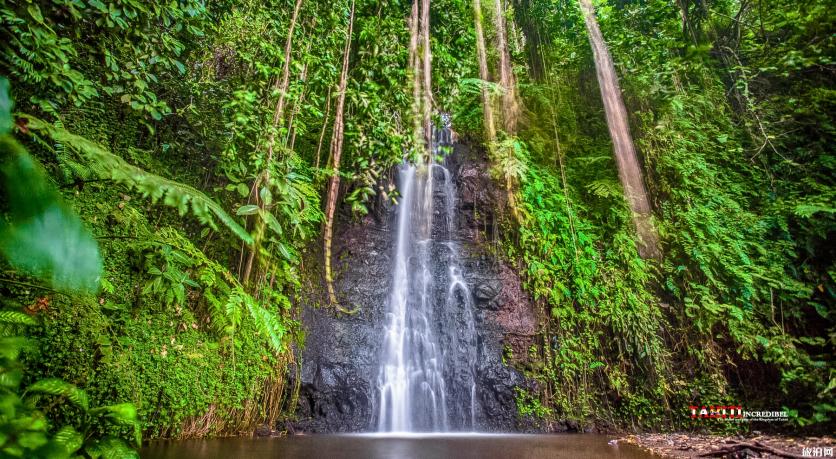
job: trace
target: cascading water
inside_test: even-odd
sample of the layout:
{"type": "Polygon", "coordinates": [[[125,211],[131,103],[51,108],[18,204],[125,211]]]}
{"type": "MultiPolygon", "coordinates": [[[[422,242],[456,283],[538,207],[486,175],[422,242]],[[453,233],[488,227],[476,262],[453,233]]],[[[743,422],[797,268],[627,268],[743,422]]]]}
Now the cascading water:
{"type": "MultiPolygon", "coordinates": [[[[379,399],[378,432],[416,432],[462,430],[475,430],[478,407],[476,385],[477,339],[471,293],[464,279],[456,237],[456,190],[449,170],[440,163],[406,164],[400,167],[399,180],[400,201],[397,208],[397,226],[392,286],[386,310],[387,318],[378,379],[379,399]]],[[[450,146],[451,136],[449,121],[442,129],[434,129],[433,157],[438,156],[441,147],[450,146]]]]}

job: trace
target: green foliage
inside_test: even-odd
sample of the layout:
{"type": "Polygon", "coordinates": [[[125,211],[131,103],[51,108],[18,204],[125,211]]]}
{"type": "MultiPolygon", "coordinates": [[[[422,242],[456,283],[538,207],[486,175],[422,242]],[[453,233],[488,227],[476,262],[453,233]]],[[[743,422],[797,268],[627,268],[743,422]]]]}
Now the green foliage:
{"type": "Polygon", "coordinates": [[[530,416],[539,419],[547,418],[552,415],[550,408],[546,407],[541,404],[540,400],[534,397],[527,391],[519,387],[515,387],[515,401],[518,411],[521,416],[530,416]]]}
{"type": "Polygon", "coordinates": [[[158,233],[159,241],[146,245],[146,249],[155,248],[146,252],[151,261],[148,273],[153,276],[142,292],[158,296],[167,305],[186,305],[187,288],[200,288],[207,304],[213,328],[233,339],[237,330],[243,327],[246,320],[248,326],[278,354],[287,350],[284,338],[288,328],[281,313],[291,308],[289,299],[279,292],[268,289],[262,290],[263,300],[255,300],[228,270],[209,258],[176,230],[167,227],[158,233]],[[194,273],[195,280],[190,279],[190,273],[194,273]],[[159,258],[159,267],[154,265],[159,258]]]}
{"type": "Polygon", "coordinates": [[[5,222],[0,223],[0,249],[10,264],[20,271],[46,281],[57,289],[68,290],[96,291],[101,270],[101,261],[97,246],[78,217],[66,205],[46,177],[45,173],[25,149],[8,132],[11,125],[11,103],[8,91],[8,82],[0,77],[0,175],[3,179],[7,209],[5,222]]]}
{"type": "Polygon", "coordinates": [[[528,153],[525,144],[518,139],[512,137],[508,137],[497,141],[494,145],[490,146],[493,168],[491,172],[494,177],[503,181],[514,185],[518,184],[525,175],[527,171],[528,153]]]}
{"type": "Polygon", "coordinates": [[[61,1],[47,8],[31,1],[0,4],[0,20],[4,45],[0,55],[6,69],[16,80],[27,84],[42,85],[48,90],[36,95],[32,100],[58,104],[65,98],[79,106],[103,94],[118,98],[120,102],[157,120],[170,112],[169,105],[158,97],[151,85],[158,83],[161,73],[170,72],[181,75],[187,71],[182,61],[187,44],[201,36],[207,19],[205,7],[202,2],[187,0],[175,2],[153,1],[97,1],[86,2],[61,1]]]}
{"type": "Polygon", "coordinates": [[[56,378],[41,379],[26,388],[26,392],[41,393],[57,396],[62,396],[85,411],[89,410],[89,405],[88,398],[85,392],[77,388],[73,385],[56,378]]]}
{"type": "Polygon", "coordinates": [[[130,438],[130,442],[137,447],[141,444],[141,430],[134,406],[128,403],[90,409],[88,394],[74,385],[57,378],[47,378],[38,380],[21,391],[20,386],[22,379],[23,367],[19,360],[20,353],[35,349],[31,342],[19,335],[24,327],[32,326],[36,321],[32,317],[14,310],[4,309],[0,311],[0,341],[3,351],[0,355],[0,451],[4,457],[48,458],[91,457],[139,457],[123,438],[130,438]],[[42,411],[38,408],[44,396],[59,397],[67,400],[80,409],[80,414],[71,425],[66,425],[55,431],[50,432],[50,424],[42,411]],[[102,441],[87,438],[84,434],[99,418],[106,418],[107,422],[126,427],[132,434],[121,437],[109,437],[102,441]]]}
{"type": "MultiPolygon", "coordinates": [[[[816,407],[826,400],[832,355],[825,344],[833,335],[833,321],[809,320],[817,304],[832,303],[833,295],[824,287],[832,284],[832,252],[822,244],[833,227],[832,215],[824,204],[834,189],[831,155],[820,141],[833,138],[832,120],[816,116],[800,107],[831,105],[834,99],[820,98],[822,82],[815,75],[834,49],[832,40],[810,47],[815,31],[832,23],[819,1],[802,7],[787,1],[763,10],[738,2],[718,2],[701,12],[685,11],[687,32],[683,37],[681,14],[656,4],[613,11],[602,26],[612,39],[613,53],[629,75],[624,86],[640,103],[635,110],[647,165],[654,171],[653,191],[666,199],[661,205],[660,231],[668,247],[663,268],[665,289],[679,305],[676,316],[686,333],[703,348],[707,342],[727,343],[696,354],[700,363],[711,369],[727,358],[759,361],[778,370],[781,379],[763,383],[765,387],[779,383],[783,398],[802,409],[800,419],[828,420],[816,407]],[[651,8],[659,8],[654,19],[659,34],[654,40],[641,36],[651,8]],[[673,52],[670,43],[678,43],[685,52],[673,52]],[[806,124],[810,116],[818,117],[815,128],[806,124]],[[760,24],[757,28],[739,26],[747,21],[760,24]],[[769,36],[783,36],[780,45],[769,36]],[[790,131],[786,138],[776,132],[790,131]],[[735,15],[741,22],[729,21],[735,15]]],[[[776,394],[757,391],[753,396],[775,401],[776,394]]]]}
{"type": "MultiPolygon", "coordinates": [[[[38,319],[15,310],[0,311],[2,373],[4,430],[25,416],[34,427],[15,438],[9,454],[27,455],[41,447],[96,457],[131,455],[118,437],[136,437],[138,422],[150,437],[235,433],[281,414],[285,371],[303,337],[293,299],[322,218],[321,197],[332,167],[329,156],[337,83],[350,2],[304,2],[294,31],[288,88],[279,94],[292,1],[56,0],[52,2],[0,1],[0,72],[12,78],[17,97],[33,115],[12,116],[6,81],[0,78],[0,165],[5,193],[0,201],[2,252],[10,268],[1,293],[29,306],[38,319]],[[172,213],[129,198],[132,190],[178,211],[172,213]],[[269,414],[251,409],[269,398],[269,414]],[[26,275],[46,285],[21,282],[26,275]],[[30,139],[16,141],[12,129],[30,139]],[[285,110],[275,117],[280,96],[285,110]]],[[[503,355],[504,361],[520,364],[536,384],[516,391],[519,412],[546,420],[610,421],[634,427],[682,426],[678,413],[653,408],[730,400],[738,394],[789,406],[800,426],[832,424],[834,313],[834,162],[833,17],[826,1],[775,0],[765,9],[756,2],[596,1],[598,18],[618,71],[664,251],[660,263],[641,260],[616,171],[586,35],[576,0],[529,0],[508,5],[508,40],[524,111],[519,131],[487,146],[492,174],[519,218],[502,228],[501,252],[520,274],[542,317],[537,342],[525,356],[503,355]]],[[[416,152],[412,132],[408,39],[410,2],[358,0],[346,98],[345,143],[340,170],[346,212],[338,211],[338,227],[349,214],[367,215],[384,199],[394,199],[390,168],[416,152]]],[[[459,138],[478,139],[482,134],[481,90],[500,95],[498,83],[477,79],[471,2],[432,0],[433,108],[452,115],[459,138]]],[[[499,55],[489,45],[488,62],[494,76],[499,55]]],[[[494,43],[496,30],[486,22],[486,41],[494,43]]]]}
{"type": "Polygon", "coordinates": [[[8,204],[8,222],[0,226],[0,247],[8,262],[22,272],[47,281],[58,289],[92,291],[97,290],[101,267],[101,261],[97,245],[76,215],[68,209],[46,178],[44,173],[29,154],[8,134],[0,137],[1,170],[8,204]]]}
{"type": "Polygon", "coordinates": [[[187,185],[152,174],[129,164],[120,157],[109,152],[99,145],[83,137],[69,133],[64,129],[27,115],[22,116],[28,120],[28,128],[37,132],[43,131],[55,141],[70,148],[80,156],[97,176],[114,180],[137,190],[155,202],[162,199],[164,204],[176,208],[181,216],[190,211],[203,223],[217,230],[213,217],[217,218],[238,237],[248,244],[252,243],[252,237],[214,201],[201,192],[187,185]]]}
{"type": "MultiPolygon", "coordinates": [[[[833,141],[832,94],[826,83],[835,45],[819,33],[833,24],[822,1],[804,5],[781,1],[767,9],[732,0],[706,3],[634,2],[596,2],[598,18],[618,71],[638,148],[643,157],[647,184],[656,209],[655,221],[666,253],[659,266],[650,266],[635,255],[612,159],[601,109],[589,48],[576,2],[530,2],[517,19],[538,29],[524,59],[532,73],[520,83],[528,118],[519,139],[529,146],[528,172],[522,180],[521,197],[527,218],[506,251],[529,269],[528,288],[550,313],[542,332],[548,343],[536,354],[547,364],[528,373],[542,383],[539,398],[559,415],[583,419],[603,397],[617,417],[652,426],[662,421],[653,404],[714,403],[745,392],[751,405],[777,402],[797,406],[797,424],[831,423],[832,361],[833,250],[827,245],[833,234],[833,160],[827,144],[833,141]],[[683,381],[678,371],[695,369],[703,376],[696,381],[683,381]]],[[[674,410],[665,422],[676,427],[682,420],[674,410]]]]}

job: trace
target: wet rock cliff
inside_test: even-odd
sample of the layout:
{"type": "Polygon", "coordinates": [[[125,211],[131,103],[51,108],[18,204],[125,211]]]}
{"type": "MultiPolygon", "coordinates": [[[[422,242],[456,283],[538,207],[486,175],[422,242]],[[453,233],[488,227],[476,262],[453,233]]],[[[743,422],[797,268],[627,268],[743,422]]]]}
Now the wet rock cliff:
{"type": "MultiPolygon", "coordinates": [[[[360,222],[340,221],[335,234],[335,286],[343,306],[358,309],[354,315],[337,314],[331,308],[305,307],[302,320],[307,332],[306,346],[302,351],[300,392],[294,430],[308,432],[351,432],[374,431],[377,424],[379,394],[377,390],[380,354],[386,320],[386,306],[391,283],[395,238],[396,213],[392,207],[382,204],[360,222]]],[[[513,270],[489,253],[488,247],[494,239],[500,198],[489,176],[483,154],[473,151],[465,144],[457,144],[445,163],[457,190],[455,235],[464,279],[471,293],[476,331],[475,353],[476,431],[518,431],[521,427],[514,400],[514,386],[525,383],[519,373],[503,363],[503,352],[509,348],[515,353],[532,340],[536,330],[536,320],[531,303],[521,289],[520,280],[513,270]]],[[[467,319],[459,316],[458,308],[439,313],[439,327],[448,327],[440,339],[449,341],[445,357],[445,378],[449,378],[451,388],[461,367],[472,364],[472,352],[458,352],[455,340],[456,328],[464,327],[467,319]]],[[[469,425],[452,422],[452,430],[471,430],[469,425]]],[[[453,393],[451,406],[466,395],[453,393]]],[[[307,292],[311,298],[319,299],[316,292],[307,292]]]]}

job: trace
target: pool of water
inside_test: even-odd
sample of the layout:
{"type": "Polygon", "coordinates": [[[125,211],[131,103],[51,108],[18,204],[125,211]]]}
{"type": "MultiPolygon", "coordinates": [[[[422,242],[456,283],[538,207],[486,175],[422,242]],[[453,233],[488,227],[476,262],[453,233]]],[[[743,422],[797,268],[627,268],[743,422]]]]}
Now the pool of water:
{"type": "Polygon", "coordinates": [[[422,458],[478,458],[482,459],[505,458],[597,459],[605,458],[643,459],[653,457],[631,445],[608,445],[611,436],[585,434],[535,435],[510,434],[506,435],[485,434],[355,434],[351,435],[312,435],[277,438],[240,438],[154,442],[140,451],[142,458],[178,459],[297,458],[422,458]]]}

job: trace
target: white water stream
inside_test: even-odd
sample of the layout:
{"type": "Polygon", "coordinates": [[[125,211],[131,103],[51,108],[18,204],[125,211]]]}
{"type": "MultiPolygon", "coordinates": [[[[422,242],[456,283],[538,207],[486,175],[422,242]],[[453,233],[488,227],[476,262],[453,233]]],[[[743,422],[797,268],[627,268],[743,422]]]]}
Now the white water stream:
{"type": "MultiPolygon", "coordinates": [[[[456,190],[449,170],[442,164],[402,164],[399,173],[400,202],[397,207],[397,222],[392,287],[386,310],[387,317],[378,379],[379,399],[378,432],[447,432],[451,430],[475,430],[477,413],[476,366],[476,331],[471,293],[464,278],[456,238],[456,190]],[[433,221],[437,205],[443,207],[443,222],[433,221]],[[450,320],[457,317],[465,320],[450,320]]],[[[439,146],[450,144],[450,129],[436,129],[432,156],[436,157],[440,152],[439,146]]]]}

